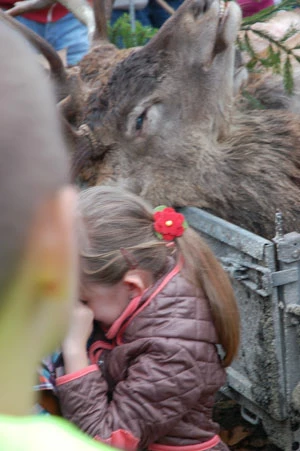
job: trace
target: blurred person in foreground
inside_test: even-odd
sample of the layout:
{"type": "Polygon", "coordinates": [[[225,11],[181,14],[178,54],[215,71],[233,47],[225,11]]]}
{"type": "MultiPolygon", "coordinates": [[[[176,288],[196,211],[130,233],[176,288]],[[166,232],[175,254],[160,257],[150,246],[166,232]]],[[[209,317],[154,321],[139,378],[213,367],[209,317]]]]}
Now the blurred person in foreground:
{"type": "Polygon", "coordinates": [[[20,36],[0,22],[0,41],[6,45],[0,45],[0,159],[0,355],[1,365],[0,384],[1,388],[0,405],[0,449],[4,451],[42,451],[51,450],[94,451],[107,448],[86,437],[67,421],[60,418],[30,415],[35,399],[33,388],[38,363],[42,357],[53,350],[63,338],[73,302],[77,297],[77,249],[74,228],[74,213],[77,195],[74,188],[69,185],[67,154],[57,120],[56,109],[51,90],[31,50],[20,36]]]}

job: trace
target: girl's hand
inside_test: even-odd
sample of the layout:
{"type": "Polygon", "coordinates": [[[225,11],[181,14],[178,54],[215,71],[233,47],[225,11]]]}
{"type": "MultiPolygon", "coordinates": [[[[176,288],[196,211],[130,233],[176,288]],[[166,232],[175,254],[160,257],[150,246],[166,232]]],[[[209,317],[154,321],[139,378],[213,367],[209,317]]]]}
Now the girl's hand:
{"type": "Polygon", "coordinates": [[[94,315],[91,309],[86,306],[82,302],[78,301],[75,306],[72,313],[69,330],[62,345],[62,349],[64,360],[66,374],[74,372],[87,367],[89,364],[87,356],[86,347],[87,342],[93,330],[93,325],[94,315]]]}
{"type": "Polygon", "coordinates": [[[86,349],[87,341],[91,334],[93,329],[93,325],[94,315],[91,309],[82,303],[83,302],[77,301],[72,313],[71,318],[69,329],[66,337],[63,344],[63,348],[67,347],[78,348],[82,348],[86,349]]]}

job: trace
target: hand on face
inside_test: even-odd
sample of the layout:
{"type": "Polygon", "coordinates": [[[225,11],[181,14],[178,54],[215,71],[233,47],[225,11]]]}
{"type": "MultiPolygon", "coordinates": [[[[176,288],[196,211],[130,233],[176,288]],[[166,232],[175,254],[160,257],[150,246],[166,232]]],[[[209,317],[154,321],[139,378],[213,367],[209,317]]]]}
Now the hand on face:
{"type": "Polygon", "coordinates": [[[94,313],[89,307],[78,301],[76,303],[71,316],[70,326],[62,346],[64,352],[66,349],[75,351],[82,350],[82,349],[86,350],[87,341],[90,336],[92,332],[93,328],[94,313]]]}

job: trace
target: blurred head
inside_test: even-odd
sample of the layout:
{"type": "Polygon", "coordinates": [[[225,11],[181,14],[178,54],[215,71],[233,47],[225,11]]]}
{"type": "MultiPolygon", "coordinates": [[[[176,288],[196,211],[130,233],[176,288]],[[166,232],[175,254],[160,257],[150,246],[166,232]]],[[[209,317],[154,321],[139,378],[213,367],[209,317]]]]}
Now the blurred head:
{"type": "Polygon", "coordinates": [[[73,226],[73,213],[76,196],[74,189],[68,185],[68,163],[66,151],[57,118],[54,94],[35,56],[22,37],[1,22],[0,31],[0,42],[6,43],[0,46],[0,238],[0,351],[12,328],[16,335],[30,329],[32,343],[36,349],[37,358],[53,349],[60,341],[64,333],[75,290],[75,240],[73,226]]]}

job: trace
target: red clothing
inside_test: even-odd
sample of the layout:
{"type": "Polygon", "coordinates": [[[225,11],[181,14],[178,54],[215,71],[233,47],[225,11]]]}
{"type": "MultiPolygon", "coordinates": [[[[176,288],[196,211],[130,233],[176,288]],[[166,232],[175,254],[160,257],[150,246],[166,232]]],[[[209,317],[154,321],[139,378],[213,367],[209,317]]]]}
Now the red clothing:
{"type": "MultiPolygon", "coordinates": [[[[55,4],[48,8],[23,14],[24,17],[26,18],[40,23],[55,22],[68,14],[70,12],[66,8],[59,3],[55,3],[55,4]]],[[[0,8],[7,9],[11,8],[17,0],[0,0],[0,8]]]]}
{"type": "Polygon", "coordinates": [[[274,1],[272,0],[237,0],[237,2],[240,6],[242,10],[243,16],[244,17],[250,16],[260,11],[261,10],[274,5],[274,1]]]}

